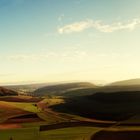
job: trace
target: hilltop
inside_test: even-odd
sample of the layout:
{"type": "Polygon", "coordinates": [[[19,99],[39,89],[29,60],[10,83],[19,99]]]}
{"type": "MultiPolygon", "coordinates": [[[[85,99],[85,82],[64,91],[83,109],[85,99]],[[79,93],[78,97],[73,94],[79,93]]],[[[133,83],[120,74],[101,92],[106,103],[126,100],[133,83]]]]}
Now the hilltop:
{"type": "Polygon", "coordinates": [[[140,87],[140,78],[136,78],[138,79],[131,79],[119,81],[114,82],[109,85],[113,86],[132,86],[136,85],[134,86],[139,85],[140,87]]]}
{"type": "Polygon", "coordinates": [[[77,83],[68,83],[53,85],[49,85],[38,89],[33,92],[33,95],[36,96],[44,96],[51,95],[60,96],[64,95],[63,96],[67,94],[67,93],[73,95],[71,94],[75,94],[74,90],[75,91],[79,90],[82,91],[82,89],[93,88],[97,88],[97,86],[91,83],[85,82],[79,82],[77,83]]]}

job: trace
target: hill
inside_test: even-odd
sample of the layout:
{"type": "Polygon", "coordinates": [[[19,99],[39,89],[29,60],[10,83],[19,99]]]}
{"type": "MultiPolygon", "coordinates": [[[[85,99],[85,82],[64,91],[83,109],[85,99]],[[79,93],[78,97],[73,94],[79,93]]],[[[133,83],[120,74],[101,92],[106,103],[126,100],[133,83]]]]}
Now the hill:
{"type": "Polygon", "coordinates": [[[46,86],[38,89],[33,92],[33,95],[36,96],[43,96],[52,95],[59,96],[63,96],[67,95],[67,92],[70,96],[70,94],[72,95],[76,93],[74,92],[72,92],[72,91],[90,88],[97,88],[97,86],[93,84],[85,82],[81,82],[77,83],[68,83],[53,85],[46,86]],[[69,93],[70,92],[72,93],[69,93]]]}
{"type": "Polygon", "coordinates": [[[121,91],[123,92],[101,92],[95,93],[92,95],[77,97],[67,98],[66,97],[64,102],[58,105],[52,106],[52,109],[66,113],[74,114],[79,115],[85,117],[96,119],[107,120],[123,120],[127,119],[132,116],[140,113],[139,108],[140,110],[140,93],[139,91],[131,92],[125,92],[121,91]]]}
{"type": "Polygon", "coordinates": [[[61,96],[65,97],[66,99],[66,97],[69,98],[73,97],[74,96],[81,96],[92,95],[92,94],[97,92],[100,88],[98,87],[99,88],[95,87],[97,88],[93,87],[95,88],[91,87],[93,88],[86,88],[78,89],[67,91],[61,94],[61,96]]]}
{"type": "Polygon", "coordinates": [[[127,91],[140,91],[140,79],[128,79],[130,80],[126,80],[114,82],[107,85],[103,86],[98,89],[98,92],[112,92],[127,91]]]}
{"type": "Polygon", "coordinates": [[[140,91],[140,85],[136,85],[124,86],[120,86],[106,85],[108,86],[104,86],[97,89],[99,90],[96,91],[101,92],[118,92],[125,91],[123,92],[128,91],[140,91]]]}
{"type": "Polygon", "coordinates": [[[18,95],[18,93],[12,90],[2,87],[0,87],[0,96],[9,96],[18,95]]]}
{"type": "Polygon", "coordinates": [[[130,80],[126,80],[114,82],[109,85],[114,86],[133,86],[136,85],[134,86],[139,85],[140,87],[140,79],[128,79],[130,80]]]}
{"type": "Polygon", "coordinates": [[[35,103],[40,101],[43,99],[36,97],[27,96],[23,96],[19,95],[21,96],[4,96],[0,98],[0,101],[13,102],[19,102],[22,103],[20,102],[27,103],[35,103]]]}

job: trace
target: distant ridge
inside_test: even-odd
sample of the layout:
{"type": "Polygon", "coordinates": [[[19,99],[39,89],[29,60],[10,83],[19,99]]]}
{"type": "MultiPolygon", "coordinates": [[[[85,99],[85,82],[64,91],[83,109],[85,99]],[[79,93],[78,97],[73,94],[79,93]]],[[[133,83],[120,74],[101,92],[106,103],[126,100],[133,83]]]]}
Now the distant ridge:
{"type": "Polygon", "coordinates": [[[6,89],[8,88],[0,87],[0,96],[7,96],[18,95],[18,93],[12,90],[6,89]]]}
{"type": "Polygon", "coordinates": [[[108,85],[115,86],[129,86],[140,85],[140,78],[136,78],[138,79],[130,79],[121,81],[117,81],[110,84],[108,85]]]}
{"type": "Polygon", "coordinates": [[[52,85],[47,86],[40,88],[36,90],[35,90],[33,94],[36,96],[40,96],[51,95],[63,95],[68,92],[71,91],[82,89],[91,88],[96,88],[97,86],[91,83],[85,82],[79,82],[75,83],[67,83],[52,85]]]}

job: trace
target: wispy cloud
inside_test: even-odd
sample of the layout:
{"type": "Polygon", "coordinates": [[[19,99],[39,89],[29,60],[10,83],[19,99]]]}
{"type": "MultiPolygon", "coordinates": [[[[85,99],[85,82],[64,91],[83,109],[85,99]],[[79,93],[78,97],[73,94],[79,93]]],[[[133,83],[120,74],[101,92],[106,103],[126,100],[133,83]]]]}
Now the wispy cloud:
{"type": "Polygon", "coordinates": [[[78,60],[80,60],[87,57],[88,56],[87,53],[88,52],[77,50],[73,51],[70,51],[72,52],[67,51],[59,53],[55,52],[51,52],[42,54],[17,54],[9,56],[8,57],[9,60],[16,61],[42,61],[51,60],[49,59],[54,60],[75,60],[73,61],[78,60]]]}
{"type": "Polygon", "coordinates": [[[58,32],[61,34],[66,33],[79,32],[91,27],[93,23],[92,22],[91,20],[86,20],[88,21],[83,21],[70,24],[65,26],[58,29],[58,32]]]}
{"type": "Polygon", "coordinates": [[[64,26],[58,29],[58,33],[61,34],[67,34],[75,32],[80,32],[85,30],[91,28],[95,29],[101,32],[109,33],[121,30],[134,30],[139,24],[140,26],[140,19],[133,19],[133,20],[125,22],[118,22],[110,24],[106,24],[102,21],[95,20],[97,21],[92,20],[88,20],[77,22],[70,24],[64,26]]]}

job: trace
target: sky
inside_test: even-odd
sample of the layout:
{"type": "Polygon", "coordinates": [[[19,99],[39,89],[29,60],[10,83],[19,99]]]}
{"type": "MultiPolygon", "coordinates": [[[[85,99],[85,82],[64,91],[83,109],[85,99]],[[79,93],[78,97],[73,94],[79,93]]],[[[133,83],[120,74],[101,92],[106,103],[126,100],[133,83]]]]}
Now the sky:
{"type": "Polygon", "coordinates": [[[140,57],[139,52],[140,54],[140,7],[139,9],[140,1],[138,0],[83,0],[0,0],[0,84],[32,83],[43,82],[82,81],[91,81],[99,83],[106,83],[114,81],[135,78],[140,78],[140,62],[139,64],[140,57]]]}

